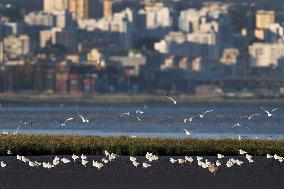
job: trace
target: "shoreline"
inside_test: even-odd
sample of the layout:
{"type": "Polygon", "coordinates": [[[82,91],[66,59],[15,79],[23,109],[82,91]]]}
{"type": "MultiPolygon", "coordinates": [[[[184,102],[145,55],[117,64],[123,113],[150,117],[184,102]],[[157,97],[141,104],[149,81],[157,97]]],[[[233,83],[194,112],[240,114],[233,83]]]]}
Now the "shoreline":
{"type": "MultiPolygon", "coordinates": [[[[90,96],[81,96],[59,95],[52,95],[20,94],[12,94],[0,94],[0,103],[71,103],[94,104],[109,104],[132,103],[162,103],[169,102],[168,98],[163,95],[133,94],[134,95],[124,94],[101,94],[90,96]]],[[[200,97],[193,95],[186,95],[171,95],[178,103],[176,104],[284,104],[284,98],[234,98],[212,97],[200,97]]]]}

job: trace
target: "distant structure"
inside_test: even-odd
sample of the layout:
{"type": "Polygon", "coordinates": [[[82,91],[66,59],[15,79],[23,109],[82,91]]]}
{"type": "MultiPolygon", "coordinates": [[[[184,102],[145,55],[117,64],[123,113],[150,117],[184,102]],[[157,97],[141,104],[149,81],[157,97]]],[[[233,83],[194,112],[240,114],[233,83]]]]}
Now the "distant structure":
{"type": "Polygon", "coordinates": [[[44,0],[44,6],[43,4],[44,8],[43,6],[45,12],[47,12],[62,11],[67,10],[68,6],[68,0],[44,0]]]}
{"type": "Polygon", "coordinates": [[[266,36],[265,37],[266,31],[266,30],[270,28],[274,23],[275,25],[275,13],[274,11],[270,11],[261,10],[257,11],[255,16],[256,24],[256,28],[254,34],[255,32],[255,37],[260,40],[264,40],[266,36]]]}
{"type": "Polygon", "coordinates": [[[26,35],[14,36],[12,35],[5,38],[4,37],[3,44],[3,49],[5,58],[18,58],[18,57],[26,55],[30,53],[30,38],[26,35]]]}
{"type": "Polygon", "coordinates": [[[159,28],[170,27],[171,25],[170,11],[168,7],[164,6],[164,4],[162,3],[157,3],[153,4],[146,5],[145,8],[140,10],[138,14],[142,18],[143,16],[146,23],[146,29],[154,29],[159,28]]]}
{"type": "Polygon", "coordinates": [[[276,43],[272,44],[264,43],[255,43],[250,46],[249,47],[249,52],[250,58],[249,63],[250,67],[275,67],[281,63],[279,62],[283,63],[284,61],[284,44],[282,43],[276,43]]]}
{"type": "Polygon", "coordinates": [[[104,2],[103,6],[104,12],[103,13],[104,17],[111,17],[112,15],[112,0],[104,0],[104,2]]]}
{"type": "Polygon", "coordinates": [[[89,17],[89,9],[88,4],[89,6],[89,0],[69,0],[68,7],[69,10],[73,15],[76,19],[78,21],[84,19],[88,19],[89,17]]]}
{"type": "Polygon", "coordinates": [[[76,18],[77,20],[86,19],[90,16],[87,15],[89,15],[88,12],[88,0],[77,0],[76,14],[76,18]]]}
{"type": "Polygon", "coordinates": [[[260,10],[256,12],[256,28],[259,29],[266,29],[270,27],[270,25],[274,24],[275,22],[275,13],[274,11],[270,11],[260,10]]]}
{"type": "Polygon", "coordinates": [[[32,12],[26,15],[25,16],[24,20],[28,25],[37,26],[42,26],[53,27],[55,24],[56,20],[55,16],[51,13],[41,11],[39,12],[32,12]]]}

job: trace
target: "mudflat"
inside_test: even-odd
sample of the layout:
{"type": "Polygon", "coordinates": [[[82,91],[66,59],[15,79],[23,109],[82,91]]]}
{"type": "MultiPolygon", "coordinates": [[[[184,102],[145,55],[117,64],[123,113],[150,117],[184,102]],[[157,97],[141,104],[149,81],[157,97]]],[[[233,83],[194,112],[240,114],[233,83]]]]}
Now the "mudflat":
{"type": "MultiPolygon", "coordinates": [[[[197,165],[196,157],[193,157],[193,163],[177,164],[173,164],[168,160],[171,157],[161,156],[157,162],[150,162],[152,166],[146,169],[142,168],[142,162],[147,162],[145,157],[137,157],[137,161],[141,163],[136,169],[130,161],[128,156],[121,156],[106,165],[100,170],[92,166],[92,160],[100,161],[103,156],[88,156],[88,163],[86,167],[82,166],[80,158],[75,164],[70,156],[58,156],[69,158],[72,162],[68,164],[61,163],[53,169],[48,170],[41,167],[35,168],[28,167],[28,164],[18,161],[15,156],[0,157],[7,165],[5,168],[1,168],[0,173],[0,189],[65,189],[114,188],[118,189],[139,188],[143,189],[152,188],[209,188],[275,188],[284,188],[284,163],[271,159],[267,159],[264,157],[253,157],[254,163],[249,163],[243,156],[235,157],[245,162],[240,166],[235,165],[230,168],[225,167],[226,162],[230,157],[226,157],[221,160],[222,164],[214,175],[207,170],[197,165]]],[[[39,162],[48,161],[52,162],[53,156],[30,156],[30,160],[39,162]]],[[[209,157],[205,157],[212,162],[216,161],[218,157],[209,157]]]]}

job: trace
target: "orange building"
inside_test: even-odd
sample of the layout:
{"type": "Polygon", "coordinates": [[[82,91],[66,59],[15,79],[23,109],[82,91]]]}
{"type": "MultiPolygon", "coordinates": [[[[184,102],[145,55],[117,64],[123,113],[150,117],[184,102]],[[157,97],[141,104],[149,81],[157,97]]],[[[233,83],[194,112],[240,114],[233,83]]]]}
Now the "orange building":
{"type": "Polygon", "coordinates": [[[89,1],[87,0],[69,0],[68,7],[69,11],[75,16],[76,20],[88,19],[89,17],[88,5],[89,1]]]}
{"type": "Polygon", "coordinates": [[[103,8],[104,10],[104,17],[111,17],[112,15],[112,0],[104,0],[103,8]]]}

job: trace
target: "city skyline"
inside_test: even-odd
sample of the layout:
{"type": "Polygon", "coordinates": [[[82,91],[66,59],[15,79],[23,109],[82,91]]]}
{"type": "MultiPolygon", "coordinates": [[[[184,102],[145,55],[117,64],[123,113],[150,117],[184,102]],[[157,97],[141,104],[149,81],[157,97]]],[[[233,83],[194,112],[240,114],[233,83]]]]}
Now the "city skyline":
{"type": "Polygon", "coordinates": [[[2,3],[0,15],[0,59],[2,70],[10,79],[4,77],[0,78],[2,85],[1,92],[20,92],[24,90],[67,94],[71,95],[85,93],[85,87],[91,90],[87,93],[108,92],[144,92],[151,93],[161,90],[193,94],[205,94],[226,96],[232,92],[260,96],[270,95],[275,96],[282,96],[282,91],[284,47],[284,20],[277,8],[273,9],[258,8],[255,3],[238,3],[206,2],[183,6],[184,1],[145,2],[100,0],[63,0],[57,1],[43,0],[41,9],[25,12],[25,7],[2,3]],[[24,75],[29,74],[33,75],[23,86],[17,78],[17,74],[24,75]],[[225,84],[232,80],[244,83],[240,88],[235,82],[230,86],[225,84]],[[41,69],[43,76],[39,77],[33,71],[41,69]],[[246,14],[238,15],[239,9],[243,9],[246,14]],[[31,69],[32,73],[24,71],[31,69]],[[261,83],[258,78],[263,78],[261,83]]]}

